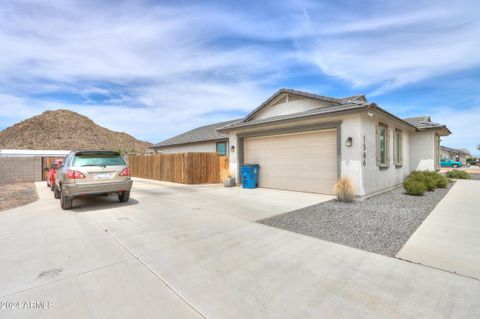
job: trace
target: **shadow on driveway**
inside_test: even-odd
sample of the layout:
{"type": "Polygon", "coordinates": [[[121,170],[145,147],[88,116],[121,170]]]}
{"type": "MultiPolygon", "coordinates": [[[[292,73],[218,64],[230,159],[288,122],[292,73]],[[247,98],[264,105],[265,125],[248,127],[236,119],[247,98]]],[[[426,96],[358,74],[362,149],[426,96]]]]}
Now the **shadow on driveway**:
{"type": "Polygon", "coordinates": [[[139,204],[139,201],[131,197],[128,202],[120,202],[117,196],[98,196],[100,197],[78,198],[74,199],[73,204],[73,208],[70,210],[77,213],[82,213],[86,211],[94,211],[108,209],[114,209],[122,207],[135,205],[139,204]]]}

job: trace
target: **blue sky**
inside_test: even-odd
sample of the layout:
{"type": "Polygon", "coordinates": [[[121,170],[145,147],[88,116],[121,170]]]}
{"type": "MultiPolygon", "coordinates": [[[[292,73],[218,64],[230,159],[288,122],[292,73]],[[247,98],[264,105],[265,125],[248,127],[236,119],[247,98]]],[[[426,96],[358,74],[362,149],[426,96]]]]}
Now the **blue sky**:
{"type": "Polygon", "coordinates": [[[480,6],[478,1],[159,1],[56,1],[0,0],[0,129],[49,109],[65,108],[87,115],[102,126],[131,134],[138,138],[155,142],[200,125],[240,117],[252,110],[277,90],[284,87],[338,97],[362,93],[371,101],[400,116],[431,115],[433,120],[448,125],[454,134],[444,139],[443,145],[466,148],[475,153],[475,145],[480,144],[480,20],[477,16],[480,6]]]}

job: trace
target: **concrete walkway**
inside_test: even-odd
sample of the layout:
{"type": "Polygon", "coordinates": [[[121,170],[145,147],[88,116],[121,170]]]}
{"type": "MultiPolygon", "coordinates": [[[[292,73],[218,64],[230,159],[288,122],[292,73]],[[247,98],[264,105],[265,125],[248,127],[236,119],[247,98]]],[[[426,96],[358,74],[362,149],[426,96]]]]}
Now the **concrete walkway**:
{"type": "Polygon", "coordinates": [[[480,279],[480,181],[472,180],[458,180],[452,188],[422,224],[398,253],[397,257],[414,262],[475,278],[480,279]]]}
{"type": "Polygon", "coordinates": [[[260,189],[256,190],[229,189],[218,186],[188,186],[136,180],[130,203],[122,203],[108,197],[74,202],[77,208],[68,212],[61,211],[58,202],[43,184],[39,186],[40,200],[32,204],[0,213],[0,301],[23,303],[33,301],[50,303],[50,309],[0,309],[0,318],[287,318],[474,318],[480,317],[480,281],[446,272],[273,228],[252,221],[326,200],[332,197],[310,194],[260,189]]]}

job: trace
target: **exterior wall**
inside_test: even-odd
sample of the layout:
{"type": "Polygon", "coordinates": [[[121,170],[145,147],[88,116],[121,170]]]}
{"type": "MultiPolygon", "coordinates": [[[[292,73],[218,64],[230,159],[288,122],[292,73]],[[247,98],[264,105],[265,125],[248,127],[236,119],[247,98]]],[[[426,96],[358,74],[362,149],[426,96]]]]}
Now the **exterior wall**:
{"type": "Polygon", "coordinates": [[[372,118],[366,114],[362,114],[361,144],[365,138],[365,165],[362,162],[363,192],[358,195],[365,195],[372,194],[392,188],[402,183],[404,179],[410,172],[410,151],[411,137],[413,133],[410,128],[390,119],[375,114],[372,118]],[[390,159],[389,167],[377,167],[376,156],[376,127],[379,122],[387,125],[390,133],[389,140],[389,146],[388,150],[390,159]],[[403,161],[402,166],[396,166],[394,162],[394,155],[393,142],[395,129],[401,130],[403,135],[403,141],[402,145],[403,155],[403,161]]]}
{"type": "Polygon", "coordinates": [[[236,183],[240,183],[240,159],[239,154],[244,150],[240,150],[239,139],[236,134],[230,134],[229,137],[229,143],[228,143],[230,147],[234,146],[234,152],[230,152],[229,157],[229,172],[231,177],[235,177],[236,183]]]}
{"type": "Polygon", "coordinates": [[[254,119],[261,119],[276,116],[295,113],[306,111],[312,109],[326,106],[332,104],[316,100],[308,99],[303,99],[289,101],[268,107],[266,107],[254,116],[254,119]]]}
{"type": "Polygon", "coordinates": [[[365,195],[365,191],[363,183],[362,160],[362,146],[361,139],[362,123],[360,114],[347,116],[342,118],[342,121],[340,133],[341,135],[339,139],[340,142],[341,154],[340,164],[341,176],[348,176],[352,181],[356,189],[357,195],[361,196],[365,195]],[[352,137],[352,146],[348,147],[346,141],[348,137],[352,137]]]}
{"type": "MultiPolygon", "coordinates": [[[[216,152],[216,145],[217,141],[210,141],[208,142],[204,142],[188,144],[175,146],[171,146],[163,148],[156,149],[158,153],[162,153],[167,154],[174,153],[197,152],[216,152]]],[[[228,141],[227,143],[227,154],[228,152],[228,141]]]]}
{"type": "Polygon", "coordinates": [[[418,170],[426,170],[435,171],[435,133],[432,131],[425,131],[423,132],[416,132],[412,134],[410,150],[410,167],[411,171],[418,170]]]}
{"type": "MultiPolygon", "coordinates": [[[[282,128],[289,129],[287,128],[296,127],[326,123],[341,121],[339,143],[341,153],[341,157],[339,163],[341,174],[349,176],[352,180],[356,188],[359,195],[363,195],[361,159],[361,147],[360,143],[361,121],[361,116],[357,113],[340,117],[336,116],[326,117],[319,119],[308,119],[286,124],[274,124],[257,129],[246,129],[240,132],[245,133],[250,131],[273,130],[271,129],[279,130],[280,135],[282,128]],[[347,147],[345,142],[350,135],[354,141],[352,147],[347,147]]],[[[230,153],[230,174],[236,177],[237,184],[239,181],[239,170],[242,160],[242,154],[243,150],[242,139],[236,135],[240,133],[231,132],[229,142],[231,146],[235,146],[235,152],[230,153]]]]}
{"type": "Polygon", "coordinates": [[[10,183],[17,182],[25,182],[42,181],[42,161],[41,157],[12,157],[0,157],[0,184],[10,183]]]}
{"type": "Polygon", "coordinates": [[[444,159],[442,158],[449,159],[455,159],[451,153],[443,149],[441,149],[441,158],[444,159]]]}
{"type": "Polygon", "coordinates": [[[382,192],[400,185],[412,170],[435,170],[434,151],[435,135],[434,131],[422,132],[416,132],[411,127],[376,113],[371,117],[364,113],[340,116],[334,116],[317,119],[308,119],[282,124],[275,124],[256,129],[252,128],[230,133],[230,145],[235,145],[235,152],[230,154],[230,174],[239,180],[239,168],[242,161],[242,139],[235,135],[252,131],[270,130],[274,129],[280,131],[292,127],[341,121],[340,134],[338,139],[341,155],[339,166],[341,175],[350,177],[355,186],[358,197],[382,192]],[[376,157],[376,127],[379,122],[387,125],[390,132],[389,141],[389,153],[390,161],[389,166],[385,168],[377,166],[376,157]],[[401,166],[396,166],[394,162],[394,129],[402,130],[403,136],[402,150],[403,154],[403,162],[401,166]],[[347,146],[346,141],[349,136],[353,141],[352,146],[347,146]]]}

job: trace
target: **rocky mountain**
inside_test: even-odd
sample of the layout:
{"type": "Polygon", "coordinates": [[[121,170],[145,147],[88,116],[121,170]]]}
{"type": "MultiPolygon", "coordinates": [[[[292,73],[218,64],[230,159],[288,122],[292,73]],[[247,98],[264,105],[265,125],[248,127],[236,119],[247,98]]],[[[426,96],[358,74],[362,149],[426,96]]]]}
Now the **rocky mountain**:
{"type": "Polygon", "coordinates": [[[88,149],[106,149],[127,152],[145,152],[151,143],[138,140],[131,136],[123,132],[116,132],[100,126],[87,117],[77,113],[67,110],[57,110],[53,111],[48,111],[18,123],[0,132],[0,149],[32,149],[55,150],[88,149]]]}

